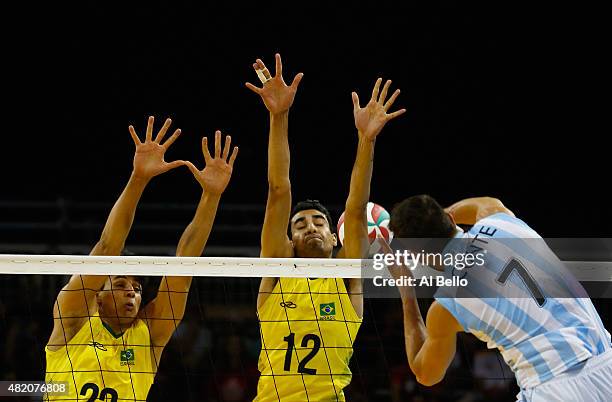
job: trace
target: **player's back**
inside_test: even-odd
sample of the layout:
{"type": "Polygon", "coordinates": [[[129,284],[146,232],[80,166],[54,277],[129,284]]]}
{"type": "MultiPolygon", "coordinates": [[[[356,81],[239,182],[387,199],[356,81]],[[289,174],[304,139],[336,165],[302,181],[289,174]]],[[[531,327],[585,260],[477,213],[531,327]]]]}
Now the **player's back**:
{"type": "Polygon", "coordinates": [[[436,299],[453,314],[466,331],[470,332],[487,343],[490,348],[498,348],[507,363],[514,372],[521,387],[531,387],[547,381],[586,360],[610,349],[610,334],[606,331],[598,314],[583,288],[539,235],[521,220],[501,212],[481,220],[474,225],[469,232],[458,235],[446,251],[480,254],[485,262],[462,269],[447,267],[444,275],[465,277],[469,284],[463,288],[441,289],[436,295],[436,299]]]}

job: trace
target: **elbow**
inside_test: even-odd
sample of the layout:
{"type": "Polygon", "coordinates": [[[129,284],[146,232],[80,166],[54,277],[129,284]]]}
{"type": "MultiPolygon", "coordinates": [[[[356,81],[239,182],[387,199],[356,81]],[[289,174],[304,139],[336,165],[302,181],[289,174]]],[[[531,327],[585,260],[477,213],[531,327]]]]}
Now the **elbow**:
{"type": "MultiPolygon", "coordinates": [[[[502,201],[496,198],[492,197],[482,197],[482,210],[487,216],[495,213],[502,212],[510,215],[515,216],[502,202],[502,201]]],[[[478,214],[481,216],[482,218],[482,214],[478,214]]]]}
{"type": "Polygon", "coordinates": [[[431,376],[424,374],[420,374],[422,375],[416,375],[416,379],[418,383],[424,386],[429,387],[433,386],[439,383],[442,379],[443,378],[435,378],[431,376]]]}
{"type": "Polygon", "coordinates": [[[481,205],[486,206],[484,207],[490,208],[505,209],[505,207],[501,200],[497,198],[488,196],[486,196],[480,198],[481,202],[481,205]]]}
{"type": "Polygon", "coordinates": [[[124,243],[114,242],[110,241],[104,237],[102,237],[95,246],[94,249],[95,255],[110,256],[117,255],[121,255],[123,249],[124,243]]]}
{"type": "Polygon", "coordinates": [[[269,180],[269,192],[270,194],[279,195],[286,194],[291,192],[291,184],[289,180],[281,180],[279,181],[269,180]]]}
{"type": "Polygon", "coordinates": [[[503,203],[498,198],[487,196],[481,198],[488,203],[486,204],[493,205],[503,206],[503,203]]]}
{"type": "Polygon", "coordinates": [[[419,368],[411,366],[411,368],[415,376],[418,383],[424,386],[430,387],[435,385],[442,381],[444,377],[444,372],[440,373],[430,367],[419,367],[419,368]]]}
{"type": "Polygon", "coordinates": [[[360,233],[362,230],[367,238],[367,221],[366,210],[357,208],[355,209],[351,209],[347,208],[344,212],[345,233],[351,232],[355,235],[353,232],[357,229],[360,233]]]}
{"type": "Polygon", "coordinates": [[[354,200],[348,199],[345,205],[345,216],[348,216],[360,218],[365,217],[367,209],[367,202],[361,203],[363,202],[358,202],[354,200]]]}

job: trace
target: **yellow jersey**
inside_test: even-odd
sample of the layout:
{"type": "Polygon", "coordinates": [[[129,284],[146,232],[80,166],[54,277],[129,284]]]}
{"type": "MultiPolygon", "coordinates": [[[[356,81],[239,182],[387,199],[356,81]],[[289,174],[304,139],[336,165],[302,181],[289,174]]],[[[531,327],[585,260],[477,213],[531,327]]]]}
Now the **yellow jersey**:
{"type": "Polygon", "coordinates": [[[132,326],[121,335],[115,336],[110,328],[105,325],[96,312],[83,326],[65,347],[52,351],[46,346],[46,383],[68,382],[68,394],[54,396],[50,395],[45,396],[44,400],[49,401],[60,400],[64,401],[73,400],[77,401],[99,400],[115,402],[122,400],[145,401],[150,388],[153,383],[156,371],[152,361],[152,351],[149,331],[147,325],[138,318],[132,326]]]}
{"type": "Polygon", "coordinates": [[[350,382],[352,374],[349,368],[349,361],[353,353],[353,343],[362,321],[355,311],[347,292],[343,278],[327,278],[311,279],[305,278],[280,278],[272,292],[258,311],[262,346],[259,358],[260,377],[255,402],[279,401],[286,402],[325,401],[345,401],[343,390],[350,382]]]}

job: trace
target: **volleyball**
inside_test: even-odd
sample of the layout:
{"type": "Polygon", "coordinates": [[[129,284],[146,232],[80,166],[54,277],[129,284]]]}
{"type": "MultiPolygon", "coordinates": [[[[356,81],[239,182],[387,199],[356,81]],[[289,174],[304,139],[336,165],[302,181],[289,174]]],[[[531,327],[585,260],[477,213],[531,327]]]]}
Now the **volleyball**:
{"type": "MultiPolygon", "coordinates": [[[[388,211],[378,204],[372,202],[368,202],[366,211],[368,231],[368,236],[370,244],[378,237],[382,237],[389,243],[393,238],[393,233],[389,230],[390,215],[388,211]]],[[[344,223],[345,213],[343,212],[338,222],[337,231],[340,242],[343,246],[344,234],[344,223]]]]}

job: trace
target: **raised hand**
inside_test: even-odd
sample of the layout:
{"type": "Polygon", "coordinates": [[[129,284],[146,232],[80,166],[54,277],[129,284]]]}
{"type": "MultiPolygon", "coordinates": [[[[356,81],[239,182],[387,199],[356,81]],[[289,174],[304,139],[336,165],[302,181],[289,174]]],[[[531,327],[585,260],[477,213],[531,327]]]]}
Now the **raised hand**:
{"type": "Polygon", "coordinates": [[[132,125],[129,126],[129,131],[136,146],[136,150],[133,162],[133,175],[138,178],[149,180],[155,176],[177,167],[184,165],[186,163],[181,160],[174,161],[169,163],[164,160],[164,154],[181,133],[181,129],[176,129],[170,138],[162,144],[161,143],[169,128],[172,122],[170,118],[166,119],[164,124],[157,134],[153,141],[152,137],[154,121],[154,116],[149,116],[148,121],[145,138],[145,142],[141,142],[132,125]]]}
{"type": "Polygon", "coordinates": [[[393,93],[389,99],[385,102],[389,88],[391,84],[391,80],[387,80],[379,96],[380,86],[382,82],[382,78],[378,78],[375,84],[370,101],[364,108],[360,108],[359,98],[356,92],[352,92],[352,97],[354,108],[354,114],[355,124],[358,131],[359,135],[369,140],[373,141],[387,122],[406,112],[404,108],[389,114],[387,112],[393,104],[400,92],[399,88],[393,93]]]}
{"type": "Polygon", "coordinates": [[[202,147],[205,163],[204,169],[200,171],[190,162],[185,162],[197,180],[203,188],[208,193],[220,195],[224,192],[230,180],[235,160],[238,153],[238,146],[233,147],[231,155],[229,153],[231,142],[231,137],[227,134],[222,153],[221,151],[221,131],[215,131],[215,144],[214,159],[209,152],[207,136],[202,139],[202,147]]]}
{"type": "Polygon", "coordinates": [[[275,74],[273,78],[261,59],[257,59],[253,66],[263,83],[262,89],[250,83],[246,83],[247,88],[260,95],[266,107],[271,113],[276,114],[282,113],[288,111],[292,104],[299,84],[304,74],[299,72],[294,78],[290,86],[285,83],[282,74],[282,67],[281,56],[277,53],[275,56],[276,61],[275,74]]]}

